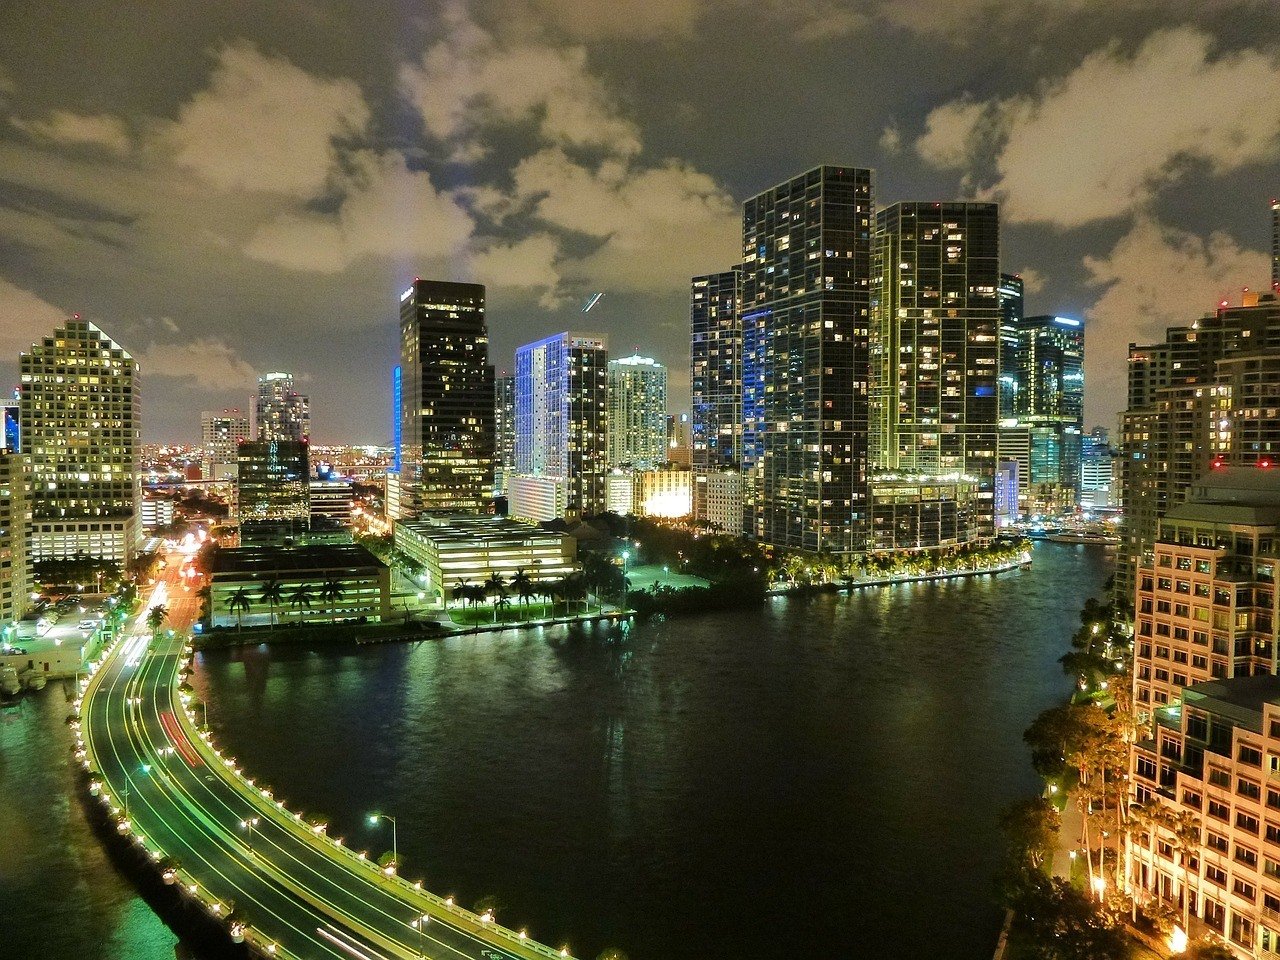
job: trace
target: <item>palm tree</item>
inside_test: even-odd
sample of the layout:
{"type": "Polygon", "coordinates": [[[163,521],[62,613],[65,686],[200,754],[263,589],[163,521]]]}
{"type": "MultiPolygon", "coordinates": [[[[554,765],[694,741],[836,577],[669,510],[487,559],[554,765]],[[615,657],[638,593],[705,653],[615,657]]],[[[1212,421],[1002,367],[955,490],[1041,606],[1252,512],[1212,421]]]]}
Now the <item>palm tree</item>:
{"type": "Polygon", "coordinates": [[[159,629],[169,617],[169,612],[166,606],[162,604],[158,604],[150,609],[147,616],[146,621],[152,632],[153,641],[159,629]]]}
{"type": "Polygon", "coordinates": [[[300,583],[289,592],[289,600],[290,606],[296,608],[300,615],[303,609],[309,607],[312,603],[312,595],[310,587],[304,583],[300,583]]]}
{"type": "Polygon", "coordinates": [[[268,604],[270,609],[270,623],[273,628],[276,622],[276,606],[282,602],[282,586],[278,579],[272,577],[265,580],[261,588],[260,597],[261,601],[268,604]]]}
{"type": "Polygon", "coordinates": [[[337,606],[343,598],[345,593],[345,589],[341,581],[334,578],[329,578],[324,582],[321,593],[322,598],[330,605],[330,614],[336,618],[337,610],[337,606]]]}
{"type": "Polygon", "coordinates": [[[505,579],[500,571],[494,570],[484,584],[487,593],[491,593],[496,596],[501,595],[505,595],[505,588],[506,584],[505,579]]]}
{"type": "Polygon", "coordinates": [[[242,622],[243,614],[249,610],[251,603],[249,594],[246,588],[242,587],[236,590],[227,600],[228,611],[237,616],[237,622],[238,630],[242,628],[242,622]]]}
{"type": "Polygon", "coordinates": [[[466,587],[466,597],[471,602],[473,609],[479,605],[486,597],[486,587],[482,584],[471,584],[466,587]]]}
{"type": "Polygon", "coordinates": [[[1183,874],[1182,893],[1183,921],[1183,931],[1189,930],[1190,899],[1189,878],[1189,858],[1199,855],[1202,837],[1200,819],[1191,811],[1183,810],[1171,814],[1169,821],[1174,850],[1178,855],[1183,874]]]}
{"type": "Polygon", "coordinates": [[[528,600],[533,596],[534,592],[532,580],[523,568],[518,568],[513,575],[511,579],[511,585],[521,599],[522,605],[527,606],[528,600]]]}
{"type": "Polygon", "coordinates": [[[469,596],[469,582],[463,579],[457,581],[452,590],[452,597],[455,602],[461,602],[465,603],[469,596]]]}
{"type": "Polygon", "coordinates": [[[511,602],[504,593],[497,597],[494,604],[495,618],[496,623],[499,613],[505,613],[506,608],[510,606],[511,602]]]}

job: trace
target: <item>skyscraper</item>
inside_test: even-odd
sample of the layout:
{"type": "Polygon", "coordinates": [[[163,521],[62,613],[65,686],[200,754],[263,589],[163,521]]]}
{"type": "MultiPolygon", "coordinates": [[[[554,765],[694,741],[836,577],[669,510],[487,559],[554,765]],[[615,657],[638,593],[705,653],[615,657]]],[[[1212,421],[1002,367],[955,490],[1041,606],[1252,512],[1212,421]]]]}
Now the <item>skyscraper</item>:
{"type": "Polygon", "coordinates": [[[238,449],[237,513],[242,544],[277,544],[305,535],[310,525],[309,479],[310,471],[308,443],[294,440],[240,442],[238,449]]]}
{"type": "Polygon", "coordinates": [[[18,391],[14,390],[13,399],[0,402],[0,449],[8,450],[12,452],[21,452],[20,414],[19,410],[18,391]]]}
{"type": "Polygon", "coordinates": [[[237,407],[218,411],[202,411],[201,416],[202,454],[202,475],[207,480],[219,480],[234,479],[238,444],[251,438],[249,420],[237,407]]]}
{"type": "Polygon", "coordinates": [[[740,465],[742,457],[742,385],[741,266],[728,271],[692,278],[690,304],[691,336],[691,359],[690,374],[693,465],[695,472],[740,465]]]}
{"type": "Polygon", "coordinates": [[[473,513],[487,510],[492,503],[494,481],[495,433],[494,369],[490,363],[484,285],[415,279],[400,297],[403,462],[400,476],[402,508],[406,513],[431,512],[473,513]]]}
{"type": "Polygon", "coordinates": [[[15,451],[0,448],[0,640],[7,641],[11,638],[7,628],[22,617],[25,611],[28,591],[27,542],[30,534],[29,477],[24,458],[15,451]]]}
{"type": "Polygon", "coordinates": [[[32,526],[29,555],[30,563],[84,553],[123,563],[135,554],[141,533],[138,509],[140,494],[138,470],[139,414],[138,366],[130,355],[95,325],[76,316],[21,355],[20,422],[23,449],[31,467],[32,526]]]}
{"type": "Polygon", "coordinates": [[[1017,395],[1019,390],[1018,375],[1020,368],[1020,343],[1018,333],[1025,312],[1024,281],[1020,276],[1001,273],[1000,284],[997,292],[1000,306],[1000,364],[998,393],[999,397],[999,419],[1004,420],[1016,416],[1017,395]]]}
{"type": "Polygon", "coordinates": [[[496,440],[494,496],[506,496],[506,479],[513,474],[515,469],[515,381],[513,376],[503,374],[495,379],[495,434],[496,440]]]}
{"type": "Polygon", "coordinates": [[[742,293],[743,451],[746,533],[759,541],[781,547],[846,553],[863,548],[867,491],[867,412],[870,266],[873,204],[871,170],[822,165],[745,201],[744,210],[742,293]]]}
{"type": "Polygon", "coordinates": [[[1184,499],[1193,482],[1206,473],[1214,461],[1228,466],[1252,466],[1275,455],[1273,443],[1280,446],[1280,400],[1273,385],[1280,381],[1280,302],[1275,295],[1250,293],[1240,306],[1220,305],[1216,312],[1184,326],[1167,328],[1165,342],[1147,346],[1129,344],[1129,407],[1121,417],[1120,496],[1124,514],[1115,578],[1114,599],[1120,612],[1131,612],[1137,570],[1151,562],[1151,552],[1161,517],[1184,499]]]}
{"type": "Polygon", "coordinates": [[[254,409],[256,436],[257,440],[288,440],[308,442],[310,438],[310,421],[309,398],[296,392],[292,373],[272,372],[259,377],[254,409]]]}
{"type": "Polygon", "coordinates": [[[642,470],[656,469],[666,462],[667,434],[667,368],[651,358],[635,355],[608,362],[608,417],[609,467],[629,465],[642,470]]]}
{"type": "MultiPolygon", "coordinates": [[[[563,494],[556,493],[557,510],[584,517],[605,510],[605,480],[608,456],[607,435],[608,358],[606,339],[600,335],[565,332],[517,348],[515,359],[515,475],[520,478],[532,478],[548,488],[563,485],[563,494]]],[[[520,516],[520,506],[512,499],[513,516],[520,516]]]]}

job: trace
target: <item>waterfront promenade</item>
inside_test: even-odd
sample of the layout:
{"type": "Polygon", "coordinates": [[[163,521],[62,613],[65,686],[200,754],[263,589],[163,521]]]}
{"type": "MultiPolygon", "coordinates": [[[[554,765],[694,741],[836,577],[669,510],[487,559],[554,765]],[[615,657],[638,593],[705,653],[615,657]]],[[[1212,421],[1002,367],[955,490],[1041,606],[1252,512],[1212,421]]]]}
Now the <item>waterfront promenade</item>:
{"type": "MultiPolygon", "coordinates": [[[[189,653],[183,633],[153,643],[145,629],[145,611],[108,653],[88,681],[79,705],[77,757],[85,768],[91,791],[113,819],[122,839],[143,846],[166,882],[178,887],[216,918],[225,918],[228,936],[246,941],[258,955],[292,958],[326,957],[362,960],[421,957],[443,960],[545,960],[569,957],[567,948],[553,949],[500,926],[491,915],[476,915],[430,893],[345,847],[258,785],[198,733],[178,691],[179,672],[189,653]]],[[[194,598],[175,597],[168,606],[178,609],[175,626],[190,617],[194,598]]],[[[164,599],[167,584],[161,583],[151,597],[164,599]]]]}

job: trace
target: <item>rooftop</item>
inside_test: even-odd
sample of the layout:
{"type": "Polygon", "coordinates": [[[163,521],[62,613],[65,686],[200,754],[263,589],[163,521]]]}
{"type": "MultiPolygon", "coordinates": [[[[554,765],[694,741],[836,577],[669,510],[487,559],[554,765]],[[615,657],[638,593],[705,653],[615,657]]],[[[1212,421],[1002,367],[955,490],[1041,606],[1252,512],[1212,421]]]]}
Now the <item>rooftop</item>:
{"type": "Polygon", "coordinates": [[[1186,688],[1183,693],[1183,704],[1227,717],[1259,731],[1264,704],[1280,704],[1280,677],[1268,674],[1202,682],[1186,688]]]}
{"type": "Polygon", "coordinates": [[[423,517],[396,521],[396,528],[409,531],[440,546],[458,545],[494,547],[506,544],[515,545],[526,544],[532,541],[560,541],[569,536],[562,532],[547,530],[503,517],[489,516],[457,516],[453,517],[423,517]]]}
{"type": "Polygon", "coordinates": [[[310,544],[302,546],[261,546],[219,549],[215,554],[212,567],[213,574],[229,573],[282,572],[337,568],[359,568],[379,567],[384,564],[364,547],[353,544],[310,544]]]}

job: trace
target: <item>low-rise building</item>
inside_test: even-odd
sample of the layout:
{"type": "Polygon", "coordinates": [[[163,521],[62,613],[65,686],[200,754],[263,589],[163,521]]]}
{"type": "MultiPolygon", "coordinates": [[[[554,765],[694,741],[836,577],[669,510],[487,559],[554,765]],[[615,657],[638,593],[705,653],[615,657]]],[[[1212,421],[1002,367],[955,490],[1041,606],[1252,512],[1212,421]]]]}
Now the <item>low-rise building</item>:
{"type": "Polygon", "coordinates": [[[633,493],[633,513],[638,516],[674,519],[691,516],[693,508],[693,474],[687,464],[683,467],[671,466],[662,469],[644,470],[635,472],[635,485],[633,493]]]}
{"type": "Polygon", "coordinates": [[[500,517],[481,516],[425,517],[396,521],[394,535],[395,548],[424,570],[425,578],[424,588],[434,600],[442,600],[456,583],[483,584],[498,573],[509,583],[513,575],[522,570],[533,582],[559,580],[578,572],[581,568],[576,559],[577,541],[567,533],[545,530],[500,517]]]}
{"type": "Polygon", "coordinates": [[[541,476],[516,474],[509,477],[507,486],[508,514],[512,519],[544,522],[566,517],[569,509],[569,482],[563,478],[555,476],[541,476]]]}
{"type": "Polygon", "coordinates": [[[141,502],[140,512],[142,528],[145,533],[150,534],[161,528],[170,526],[174,523],[175,509],[175,503],[173,497],[152,493],[144,493],[141,502]]]}
{"type": "Polygon", "coordinates": [[[350,523],[354,498],[353,485],[350,480],[312,478],[309,485],[310,518],[313,522],[326,520],[344,526],[350,523]]]}
{"type": "Polygon", "coordinates": [[[267,546],[221,549],[215,554],[210,575],[210,620],[213,627],[299,622],[333,622],[364,619],[375,622],[391,614],[390,570],[362,546],[347,544],[313,544],[287,548],[267,546]]]}

